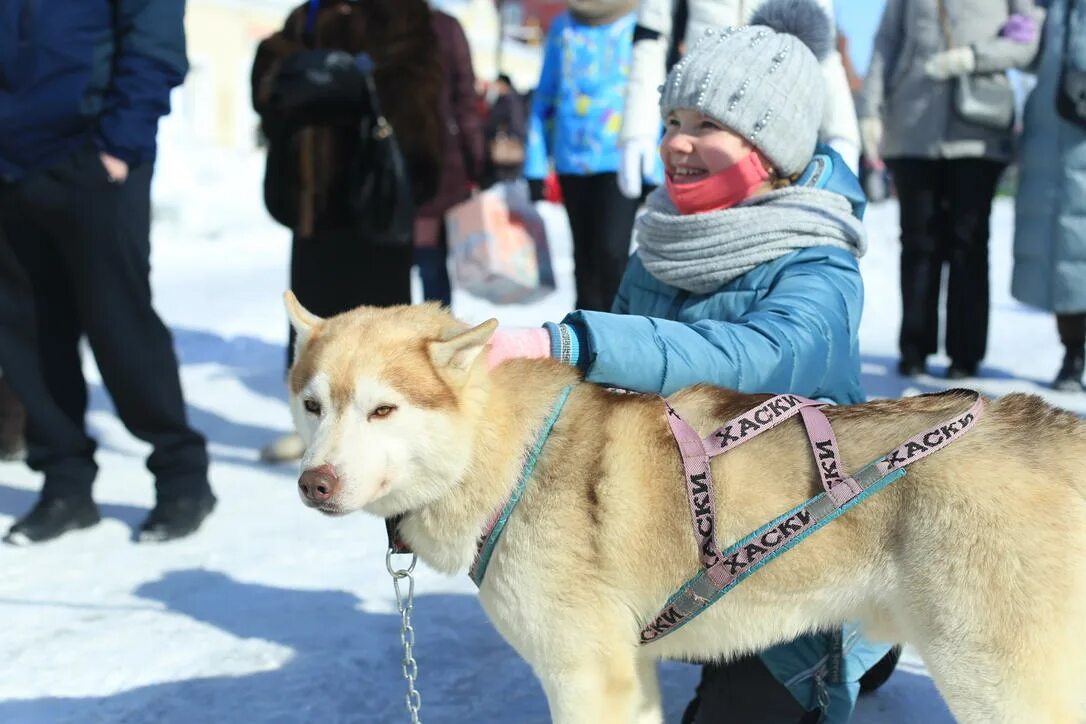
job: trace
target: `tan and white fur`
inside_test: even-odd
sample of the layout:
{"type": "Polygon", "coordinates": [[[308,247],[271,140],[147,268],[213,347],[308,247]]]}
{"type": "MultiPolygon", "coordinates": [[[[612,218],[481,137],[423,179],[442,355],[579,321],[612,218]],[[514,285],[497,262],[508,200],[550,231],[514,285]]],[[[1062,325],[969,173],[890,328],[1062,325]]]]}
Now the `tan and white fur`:
{"type": "MultiPolygon", "coordinates": [[[[287,302],[299,344],[288,387],[298,429],[308,444],[300,484],[305,502],[331,515],[362,510],[382,518],[405,513],[399,533],[424,562],[441,571],[464,574],[472,560],[478,535],[518,478],[526,453],[564,385],[576,384],[497,547],[479,594],[493,625],[531,665],[542,682],[555,723],[662,722],[655,659],[724,660],[848,621],[862,621],[870,637],[914,644],[957,720],[976,724],[1081,722],[1086,675],[1086,426],[1071,414],[1048,406],[1036,396],[1012,394],[990,403],[975,429],[945,449],[909,467],[907,474],[773,562],[682,629],[648,646],[638,646],[638,631],[699,567],[679,456],[659,397],[623,395],[581,381],[574,369],[550,360],[510,360],[488,371],[484,354],[496,321],[469,328],[435,305],[359,309],[325,320],[306,312],[288,291],[287,302]]],[[[797,418],[713,460],[719,542],[726,546],[821,490],[806,436],[797,418]]],[[[953,394],[825,408],[850,471],[888,452],[908,437],[968,409],[970,397],[953,394]]],[[[699,384],[667,398],[702,436],[767,398],[699,384]]]]}

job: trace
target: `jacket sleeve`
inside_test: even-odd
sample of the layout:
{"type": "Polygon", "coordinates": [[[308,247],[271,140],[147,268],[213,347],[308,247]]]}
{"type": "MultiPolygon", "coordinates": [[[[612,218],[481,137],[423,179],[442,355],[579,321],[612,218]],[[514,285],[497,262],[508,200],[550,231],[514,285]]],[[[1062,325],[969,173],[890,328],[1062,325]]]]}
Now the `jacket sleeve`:
{"type": "Polygon", "coordinates": [[[530,180],[542,180],[548,175],[551,156],[553,152],[553,125],[556,115],[561,69],[561,31],[562,21],[560,17],[550,28],[545,44],[544,56],[538,84],[532,95],[531,109],[528,119],[528,134],[524,172],[525,177],[530,180]]]}
{"type": "Polygon", "coordinates": [[[586,379],[592,382],[665,395],[695,383],[709,383],[746,392],[789,392],[812,395],[824,388],[824,382],[842,365],[851,364],[863,297],[862,281],[856,260],[844,250],[826,249],[824,254],[811,255],[781,270],[767,291],[740,317],[732,321],[706,320],[688,323],[650,317],[579,311],[567,316],[566,322],[583,325],[589,344],[586,379]]]}
{"type": "Polygon", "coordinates": [[[858,103],[857,112],[859,118],[881,118],[885,98],[887,81],[897,62],[904,40],[904,12],[901,0],[888,0],[884,8],[874,42],[870,62],[858,103]]]}
{"type": "Polygon", "coordinates": [[[185,0],[114,0],[115,11],[113,72],[111,83],[106,95],[106,109],[98,119],[96,142],[102,150],[131,164],[154,159],[158,119],[170,111],[170,91],[183,81],[188,69],[183,22],[185,0]]]}
{"type": "Polygon", "coordinates": [[[659,137],[661,125],[659,105],[659,89],[666,79],[666,66],[668,49],[673,35],[674,0],[640,0],[637,21],[631,54],[629,76],[627,82],[620,139],[624,141],[637,138],[650,138],[654,140],[659,137]]]}
{"type": "Polygon", "coordinates": [[[481,177],[484,159],[484,142],[482,124],[478,108],[475,90],[475,81],[469,44],[462,27],[453,17],[449,35],[451,55],[454,61],[447,70],[446,82],[451,86],[453,111],[460,133],[460,142],[468,178],[472,182],[478,182],[481,177]]]}
{"type": "MultiPolygon", "coordinates": [[[[1025,68],[1031,64],[1036,56],[1040,45],[1041,32],[1038,30],[1030,42],[1022,42],[997,36],[973,44],[976,63],[975,73],[986,73],[1002,71],[1014,68],[1025,68]]],[[[1021,14],[1034,18],[1039,29],[1043,23],[1043,12],[1039,10],[1031,0],[1011,0],[1010,9],[1012,14],[1021,14]]]]}

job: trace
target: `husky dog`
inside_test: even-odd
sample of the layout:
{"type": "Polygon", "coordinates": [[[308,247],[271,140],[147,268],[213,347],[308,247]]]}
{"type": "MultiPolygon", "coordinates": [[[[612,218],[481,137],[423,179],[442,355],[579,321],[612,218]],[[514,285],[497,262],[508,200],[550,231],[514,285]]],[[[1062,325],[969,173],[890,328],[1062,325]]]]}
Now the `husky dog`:
{"type": "MultiPolygon", "coordinates": [[[[287,292],[287,307],[298,336],[296,361],[289,378],[291,407],[307,447],[299,484],[304,503],[331,516],[361,510],[385,518],[402,515],[398,534],[423,561],[442,572],[463,573],[472,563],[480,533],[505,502],[555,401],[567,385],[574,386],[494,553],[478,596],[491,621],[541,678],[554,722],[662,722],[655,659],[724,660],[847,621],[863,621],[872,636],[916,646],[957,720],[976,724],[1082,722],[1086,665],[1086,427],[1074,415],[1049,407],[1038,397],[1013,393],[991,403],[970,433],[909,468],[906,475],[844,514],[665,638],[639,646],[639,632],[677,589],[700,569],[681,460],[659,396],[615,393],[581,381],[575,369],[551,360],[510,360],[488,371],[484,354],[496,320],[469,328],[435,305],[357,309],[325,320],[310,314],[287,292]]],[[[713,459],[717,538],[726,543],[737,540],[821,491],[807,436],[796,419],[713,459]]],[[[964,395],[948,394],[825,408],[849,471],[890,451],[904,439],[962,412],[970,403],[964,395]]],[[[699,384],[668,397],[673,408],[702,436],[768,398],[699,384]]]]}

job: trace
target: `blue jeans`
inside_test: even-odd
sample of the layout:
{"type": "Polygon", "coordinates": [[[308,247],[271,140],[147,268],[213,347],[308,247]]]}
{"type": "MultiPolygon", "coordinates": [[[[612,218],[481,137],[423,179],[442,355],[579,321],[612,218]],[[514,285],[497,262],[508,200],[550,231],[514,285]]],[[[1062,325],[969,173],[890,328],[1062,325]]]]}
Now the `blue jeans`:
{"type": "Polygon", "coordinates": [[[414,263],[418,268],[422,284],[424,299],[428,301],[437,301],[446,306],[451,306],[451,286],[446,264],[446,249],[438,247],[414,248],[414,263]]]}

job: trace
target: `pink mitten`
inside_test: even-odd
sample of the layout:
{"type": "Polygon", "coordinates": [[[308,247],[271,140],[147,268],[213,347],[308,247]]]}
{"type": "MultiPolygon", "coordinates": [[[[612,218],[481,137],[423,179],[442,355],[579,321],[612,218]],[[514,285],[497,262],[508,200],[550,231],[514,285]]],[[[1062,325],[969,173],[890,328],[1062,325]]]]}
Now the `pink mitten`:
{"type": "Polygon", "coordinates": [[[491,337],[487,353],[487,368],[492,369],[506,360],[516,358],[549,358],[551,354],[551,340],[549,332],[544,328],[509,327],[504,329],[500,327],[491,337]]]}

